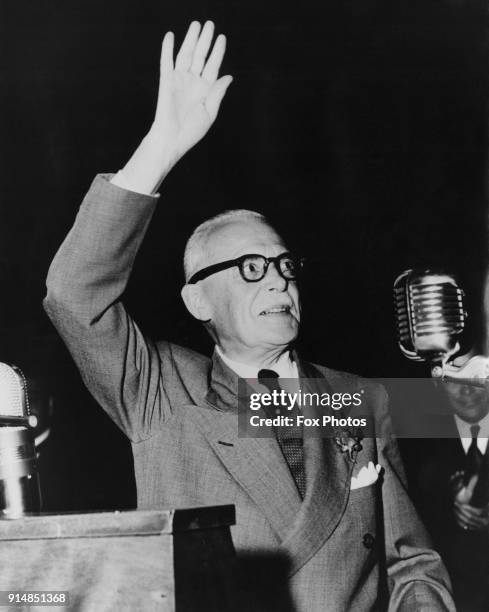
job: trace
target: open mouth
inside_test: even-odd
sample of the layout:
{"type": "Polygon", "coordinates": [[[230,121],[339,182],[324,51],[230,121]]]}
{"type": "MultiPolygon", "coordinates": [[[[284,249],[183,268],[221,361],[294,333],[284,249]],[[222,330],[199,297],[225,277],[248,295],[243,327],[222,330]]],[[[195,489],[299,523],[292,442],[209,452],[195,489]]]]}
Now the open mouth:
{"type": "Polygon", "coordinates": [[[260,316],[271,315],[273,315],[290,314],[291,310],[291,306],[289,305],[279,305],[281,306],[277,306],[266,309],[260,312],[260,316]]]}

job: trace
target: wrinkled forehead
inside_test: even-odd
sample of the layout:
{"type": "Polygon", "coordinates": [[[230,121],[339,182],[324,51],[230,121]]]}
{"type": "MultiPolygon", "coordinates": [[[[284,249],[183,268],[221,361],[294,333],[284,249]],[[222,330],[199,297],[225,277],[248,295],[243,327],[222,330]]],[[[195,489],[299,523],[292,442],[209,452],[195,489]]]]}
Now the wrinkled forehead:
{"type": "Polygon", "coordinates": [[[287,249],[283,240],[273,228],[265,222],[258,219],[242,219],[240,220],[233,220],[213,230],[208,236],[205,251],[205,265],[209,265],[238,257],[247,253],[255,253],[267,256],[274,256],[287,249]]]}

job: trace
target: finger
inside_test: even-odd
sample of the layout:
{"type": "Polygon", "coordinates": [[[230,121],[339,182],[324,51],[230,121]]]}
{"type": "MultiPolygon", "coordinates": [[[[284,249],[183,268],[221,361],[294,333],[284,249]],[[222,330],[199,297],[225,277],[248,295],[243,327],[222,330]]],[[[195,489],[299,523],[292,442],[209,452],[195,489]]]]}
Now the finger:
{"type": "Polygon", "coordinates": [[[485,527],[484,522],[483,522],[479,520],[475,520],[473,521],[468,521],[468,529],[471,530],[483,530],[485,527]]]}
{"type": "Polygon", "coordinates": [[[222,34],[217,37],[210,55],[202,72],[202,77],[210,83],[214,83],[217,79],[220,67],[222,63],[226,48],[226,37],[222,34]]]}
{"type": "Polygon", "coordinates": [[[479,518],[485,518],[485,510],[482,508],[478,508],[471,506],[469,506],[469,511],[472,516],[479,518]]]}
{"type": "Polygon", "coordinates": [[[454,509],[454,514],[457,521],[462,527],[465,526],[465,516],[464,518],[462,514],[461,516],[460,510],[457,508],[454,509]]]}
{"type": "Polygon", "coordinates": [[[460,515],[456,513],[456,520],[458,524],[461,528],[465,530],[469,529],[473,530],[478,528],[477,523],[460,515]]]}
{"type": "Polygon", "coordinates": [[[466,518],[471,520],[475,518],[479,518],[479,515],[475,509],[471,507],[466,504],[458,504],[457,503],[456,508],[461,515],[466,518]]]}
{"type": "Polygon", "coordinates": [[[482,519],[465,514],[462,510],[458,510],[460,511],[456,511],[457,520],[463,528],[476,529],[480,529],[484,527],[484,522],[482,519]]]}
{"type": "Polygon", "coordinates": [[[464,513],[462,509],[460,507],[456,507],[455,509],[455,513],[456,517],[464,522],[468,520],[469,518],[466,513],[464,513]]]}
{"type": "Polygon", "coordinates": [[[485,508],[479,508],[472,506],[469,504],[463,504],[459,502],[455,502],[455,505],[463,511],[469,516],[480,518],[485,518],[486,514],[485,508]]]}
{"type": "Polygon", "coordinates": [[[193,57],[190,70],[193,74],[199,75],[201,74],[212,40],[214,32],[214,25],[212,21],[207,21],[204,26],[201,33],[194,51],[193,57]]]}
{"type": "Polygon", "coordinates": [[[212,120],[215,120],[221,103],[227,89],[233,80],[231,76],[225,76],[216,81],[211,89],[205,101],[205,105],[208,113],[212,120]]]}
{"type": "Polygon", "coordinates": [[[172,32],[167,32],[163,40],[162,45],[161,55],[160,62],[160,72],[161,78],[168,74],[172,72],[174,68],[173,59],[174,36],[172,32]]]}
{"type": "Polygon", "coordinates": [[[457,522],[463,529],[471,528],[475,528],[477,525],[477,521],[476,521],[470,517],[467,516],[460,512],[455,511],[455,514],[457,522]]]}
{"type": "Polygon", "coordinates": [[[455,519],[458,526],[464,530],[466,530],[469,528],[468,523],[464,518],[460,516],[455,513],[455,519]]]}
{"type": "Polygon", "coordinates": [[[176,57],[175,68],[178,70],[185,71],[189,69],[192,61],[192,59],[199,35],[201,26],[199,22],[195,21],[190,24],[184,40],[176,57]]]}

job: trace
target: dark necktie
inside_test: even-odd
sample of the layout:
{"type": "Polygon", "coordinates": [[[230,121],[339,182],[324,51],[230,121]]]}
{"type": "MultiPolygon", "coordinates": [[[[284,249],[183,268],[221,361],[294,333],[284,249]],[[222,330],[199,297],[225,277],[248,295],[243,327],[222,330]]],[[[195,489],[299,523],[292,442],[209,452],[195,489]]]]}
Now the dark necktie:
{"type": "Polygon", "coordinates": [[[482,462],[482,454],[479,449],[477,443],[477,439],[480,429],[480,425],[474,425],[470,428],[472,440],[466,456],[465,467],[465,484],[467,484],[472,476],[479,474],[482,462]]]}
{"type": "MultiPolygon", "coordinates": [[[[295,417],[298,411],[290,411],[281,409],[278,413],[294,418],[294,425],[289,427],[282,427],[274,428],[279,446],[290,470],[302,499],[304,498],[306,489],[306,477],[304,463],[304,457],[302,427],[296,425],[295,417]]],[[[278,381],[279,376],[274,370],[263,369],[258,372],[258,380],[272,392],[281,390],[278,381]]],[[[263,407],[271,419],[278,414],[272,414],[274,407],[263,407]]]]}

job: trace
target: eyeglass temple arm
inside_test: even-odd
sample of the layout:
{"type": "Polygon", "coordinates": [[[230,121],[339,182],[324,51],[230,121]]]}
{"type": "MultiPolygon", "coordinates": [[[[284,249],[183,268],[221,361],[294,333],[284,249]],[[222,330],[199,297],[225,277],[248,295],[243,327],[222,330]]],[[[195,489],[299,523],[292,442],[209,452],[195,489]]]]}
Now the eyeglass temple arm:
{"type": "Polygon", "coordinates": [[[194,274],[189,280],[186,284],[194,284],[205,278],[210,275],[225,269],[232,267],[241,261],[241,257],[236,259],[218,263],[204,268],[194,274]]]}

